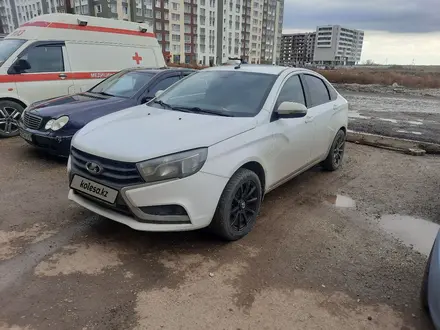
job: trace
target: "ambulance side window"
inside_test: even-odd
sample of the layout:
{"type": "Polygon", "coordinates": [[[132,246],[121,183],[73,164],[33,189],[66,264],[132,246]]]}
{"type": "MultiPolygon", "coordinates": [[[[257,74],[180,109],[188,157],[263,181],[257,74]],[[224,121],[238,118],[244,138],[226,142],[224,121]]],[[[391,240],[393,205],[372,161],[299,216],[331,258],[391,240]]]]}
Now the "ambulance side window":
{"type": "Polygon", "coordinates": [[[20,73],[60,72],[64,72],[64,63],[62,50],[62,46],[54,45],[40,46],[29,49],[26,53],[21,56],[19,60],[24,60],[28,62],[30,68],[24,70],[20,73]]]}

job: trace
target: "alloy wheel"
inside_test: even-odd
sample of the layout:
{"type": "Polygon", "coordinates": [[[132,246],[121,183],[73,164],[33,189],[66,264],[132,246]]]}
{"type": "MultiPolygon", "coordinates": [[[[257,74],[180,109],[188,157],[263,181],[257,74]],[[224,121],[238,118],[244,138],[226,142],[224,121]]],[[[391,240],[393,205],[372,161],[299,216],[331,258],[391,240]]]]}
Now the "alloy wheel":
{"type": "Polygon", "coordinates": [[[21,115],[20,111],[12,107],[4,107],[0,109],[0,131],[1,131],[7,134],[13,134],[17,132],[19,128],[18,123],[20,119],[21,115]]]}
{"type": "Polygon", "coordinates": [[[344,134],[340,134],[340,135],[336,142],[335,147],[333,151],[333,161],[335,166],[338,167],[339,167],[342,161],[344,153],[345,147],[345,136],[344,134]]]}
{"type": "Polygon", "coordinates": [[[240,231],[244,229],[247,225],[253,221],[257,214],[258,204],[258,192],[257,185],[254,181],[250,180],[241,184],[238,188],[233,199],[231,208],[230,217],[230,224],[232,228],[236,231],[240,231]]]}

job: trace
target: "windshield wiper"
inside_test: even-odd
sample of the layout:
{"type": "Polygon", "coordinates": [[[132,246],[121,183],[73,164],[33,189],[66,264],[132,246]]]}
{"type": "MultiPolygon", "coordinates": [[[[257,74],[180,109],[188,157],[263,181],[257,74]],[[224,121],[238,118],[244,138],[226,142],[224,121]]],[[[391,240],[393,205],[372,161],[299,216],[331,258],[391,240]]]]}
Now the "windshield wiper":
{"type": "Polygon", "coordinates": [[[180,110],[184,110],[195,113],[201,113],[213,115],[228,117],[233,117],[235,116],[229,113],[226,113],[223,111],[214,110],[202,109],[198,107],[176,107],[176,109],[180,110]]]}
{"type": "Polygon", "coordinates": [[[93,93],[106,96],[114,97],[114,95],[106,93],[107,92],[91,92],[93,93]]]}
{"type": "Polygon", "coordinates": [[[156,103],[160,105],[164,108],[166,108],[177,111],[186,112],[193,112],[189,110],[184,108],[176,107],[173,106],[160,100],[154,100],[150,103],[156,103]]]}

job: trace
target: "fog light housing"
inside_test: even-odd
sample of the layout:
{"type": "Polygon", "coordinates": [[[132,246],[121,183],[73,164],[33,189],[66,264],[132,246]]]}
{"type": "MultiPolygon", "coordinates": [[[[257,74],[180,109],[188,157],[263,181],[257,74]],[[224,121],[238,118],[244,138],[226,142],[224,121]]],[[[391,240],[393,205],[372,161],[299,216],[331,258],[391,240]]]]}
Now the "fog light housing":
{"type": "Polygon", "coordinates": [[[186,216],[188,215],[186,211],[182,206],[178,205],[157,205],[159,206],[154,206],[140,207],[140,210],[145,213],[150,215],[159,216],[186,216]]]}

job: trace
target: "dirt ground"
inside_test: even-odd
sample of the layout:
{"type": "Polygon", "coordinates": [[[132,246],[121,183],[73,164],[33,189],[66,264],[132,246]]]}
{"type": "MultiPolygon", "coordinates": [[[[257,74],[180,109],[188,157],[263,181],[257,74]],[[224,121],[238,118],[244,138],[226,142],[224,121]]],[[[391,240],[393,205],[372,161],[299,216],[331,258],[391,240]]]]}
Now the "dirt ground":
{"type": "Polygon", "coordinates": [[[415,157],[353,144],[348,145],[345,164],[339,172],[327,173],[318,168],[310,170],[268,195],[263,204],[262,212],[252,233],[238,242],[224,243],[202,231],[182,233],[141,233],[99,217],[67,201],[66,164],[36,152],[18,138],[0,141],[0,329],[278,329],[400,329],[431,329],[430,323],[419,305],[419,289],[427,254],[440,221],[440,159],[433,156],[415,157]]]}
{"type": "Polygon", "coordinates": [[[349,103],[349,128],[355,131],[426,142],[440,144],[440,89],[425,89],[395,88],[391,86],[347,84],[340,84],[336,86],[339,92],[346,98],[349,103]]]}

